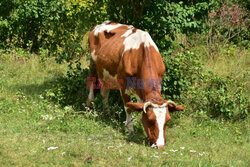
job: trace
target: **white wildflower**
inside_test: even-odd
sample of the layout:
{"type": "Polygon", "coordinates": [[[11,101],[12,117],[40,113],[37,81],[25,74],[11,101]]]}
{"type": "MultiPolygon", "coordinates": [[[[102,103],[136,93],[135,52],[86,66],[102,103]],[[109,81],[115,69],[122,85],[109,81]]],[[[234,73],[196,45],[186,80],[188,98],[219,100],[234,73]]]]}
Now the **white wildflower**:
{"type": "Polygon", "coordinates": [[[190,152],[197,152],[194,150],[190,150],[190,152]]]}
{"type": "Polygon", "coordinates": [[[53,120],[53,117],[48,115],[41,115],[42,119],[45,120],[53,120]]]}
{"type": "Polygon", "coordinates": [[[163,152],[162,154],[169,154],[167,152],[163,152]]]}
{"type": "Polygon", "coordinates": [[[59,147],[50,147],[46,150],[54,150],[58,148],[59,147]]]}
{"type": "Polygon", "coordinates": [[[115,147],[113,146],[108,146],[108,149],[111,148],[115,147]]]}
{"type": "Polygon", "coordinates": [[[183,156],[183,153],[180,153],[181,156],[183,156]]]}
{"type": "Polygon", "coordinates": [[[173,152],[177,152],[179,150],[175,150],[171,149],[169,151],[173,152]]]}
{"type": "Polygon", "coordinates": [[[198,154],[201,156],[202,156],[206,153],[204,152],[198,154]]]}
{"type": "Polygon", "coordinates": [[[129,162],[132,158],[132,156],[128,158],[128,160],[129,162]]]}
{"type": "Polygon", "coordinates": [[[156,155],[152,155],[154,156],[153,157],[158,158],[160,157],[156,155]]]}
{"type": "Polygon", "coordinates": [[[67,152],[62,152],[61,156],[62,155],[63,157],[66,153],[67,152]]]}
{"type": "Polygon", "coordinates": [[[180,149],[185,149],[185,147],[180,147],[180,149]]]}

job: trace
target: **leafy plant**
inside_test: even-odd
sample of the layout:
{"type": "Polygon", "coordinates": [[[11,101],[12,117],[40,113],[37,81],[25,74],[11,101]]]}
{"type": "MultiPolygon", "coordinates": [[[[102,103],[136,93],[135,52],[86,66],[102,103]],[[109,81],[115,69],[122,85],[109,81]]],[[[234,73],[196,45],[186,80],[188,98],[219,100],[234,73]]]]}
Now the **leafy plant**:
{"type": "Polygon", "coordinates": [[[88,70],[86,69],[82,69],[79,60],[76,60],[76,68],[73,68],[72,63],[69,66],[70,69],[67,72],[67,76],[65,77],[58,78],[56,82],[54,83],[53,88],[47,90],[45,96],[46,97],[59,104],[63,106],[71,105],[77,110],[81,110],[83,106],[83,104],[87,99],[88,91],[86,88],[86,83],[87,85],[86,79],[88,74],[88,70]]]}
{"type": "Polygon", "coordinates": [[[194,113],[201,114],[206,113],[210,117],[216,118],[219,117],[226,119],[239,118],[244,118],[248,115],[249,101],[246,92],[246,86],[234,78],[230,77],[221,77],[215,74],[211,71],[206,69],[201,63],[199,56],[191,52],[192,51],[185,50],[182,54],[180,53],[173,55],[165,52],[164,60],[166,68],[166,72],[163,79],[163,84],[162,93],[165,98],[169,99],[173,99],[180,102],[186,104],[188,112],[192,111],[194,113]]]}
{"type": "Polygon", "coordinates": [[[109,0],[106,1],[107,5],[107,13],[111,20],[123,23],[130,24],[138,28],[148,31],[151,35],[153,39],[157,44],[160,49],[165,50],[171,45],[171,42],[165,38],[167,34],[173,38],[174,38],[174,33],[185,33],[197,31],[201,30],[203,26],[203,20],[202,16],[206,17],[209,6],[211,6],[212,2],[206,1],[199,2],[187,1],[167,1],[163,0],[153,1],[146,0],[142,1],[132,1],[128,0],[124,1],[109,0]]]}
{"type": "Polygon", "coordinates": [[[50,50],[50,54],[54,55],[62,48],[66,45],[80,41],[83,36],[89,29],[92,26],[100,19],[105,19],[105,13],[103,9],[103,3],[89,0],[87,1],[78,1],[68,0],[64,1],[58,0],[53,0],[49,1],[45,0],[28,0],[24,1],[14,0],[10,1],[4,0],[0,2],[0,9],[2,9],[0,15],[0,36],[5,45],[16,46],[26,48],[29,41],[31,41],[31,45],[29,47],[30,52],[38,52],[40,47],[50,50]]]}

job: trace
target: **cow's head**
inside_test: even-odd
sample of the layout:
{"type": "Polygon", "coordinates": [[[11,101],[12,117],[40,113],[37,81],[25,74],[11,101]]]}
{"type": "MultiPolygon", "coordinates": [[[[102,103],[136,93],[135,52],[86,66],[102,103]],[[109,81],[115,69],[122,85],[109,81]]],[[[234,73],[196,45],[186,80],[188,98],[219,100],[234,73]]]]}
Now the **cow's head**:
{"type": "Polygon", "coordinates": [[[171,119],[170,112],[179,111],[183,111],[185,107],[181,106],[177,106],[174,102],[169,100],[169,101],[164,100],[162,101],[151,101],[143,103],[127,103],[127,107],[128,107],[133,110],[142,111],[143,111],[142,118],[142,122],[146,133],[149,139],[151,146],[154,147],[160,148],[165,146],[166,144],[165,131],[167,122],[171,119]]]}

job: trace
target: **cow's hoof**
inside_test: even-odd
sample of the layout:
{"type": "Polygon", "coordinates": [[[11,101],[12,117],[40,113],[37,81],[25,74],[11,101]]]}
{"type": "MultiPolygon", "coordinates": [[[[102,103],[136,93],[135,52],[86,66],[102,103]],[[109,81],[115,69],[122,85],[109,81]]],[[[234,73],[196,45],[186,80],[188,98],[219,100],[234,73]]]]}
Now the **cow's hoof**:
{"type": "Polygon", "coordinates": [[[93,105],[93,101],[92,100],[88,100],[86,103],[86,104],[87,107],[91,107],[93,105]]]}
{"type": "Polygon", "coordinates": [[[129,134],[134,134],[135,132],[133,127],[130,127],[126,126],[126,130],[127,130],[129,134]]]}

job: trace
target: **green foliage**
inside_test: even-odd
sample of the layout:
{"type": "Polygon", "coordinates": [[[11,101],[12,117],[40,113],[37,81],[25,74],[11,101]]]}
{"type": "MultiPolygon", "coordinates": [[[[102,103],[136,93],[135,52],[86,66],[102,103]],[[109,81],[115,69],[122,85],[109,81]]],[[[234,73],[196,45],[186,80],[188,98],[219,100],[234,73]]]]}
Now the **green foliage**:
{"type": "Polygon", "coordinates": [[[200,62],[199,56],[188,50],[185,50],[185,52],[176,54],[171,53],[170,49],[169,52],[163,52],[162,54],[164,62],[166,67],[166,71],[164,76],[163,79],[163,86],[162,90],[163,96],[164,94],[166,98],[175,99],[181,98],[183,95],[182,96],[183,91],[187,91],[191,85],[194,85],[197,81],[203,74],[202,72],[203,68],[202,64],[200,62]]]}
{"type": "MultiPolygon", "coordinates": [[[[247,9],[247,4],[240,1],[240,7],[234,0],[212,1],[205,0],[199,1],[168,1],[162,0],[154,1],[146,0],[140,1],[122,0],[124,1],[108,0],[99,1],[91,0],[53,0],[49,1],[45,0],[28,0],[24,1],[16,0],[2,0],[0,3],[0,47],[21,48],[25,49],[17,49],[22,58],[15,55],[18,59],[29,58],[29,52],[35,52],[40,54],[42,62],[47,55],[57,55],[57,62],[62,63],[65,59],[69,64],[69,69],[66,77],[58,78],[53,87],[46,92],[46,96],[50,99],[52,99],[63,106],[72,105],[77,110],[81,110],[87,97],[86,80],[88,69],[82,67],[79,59],[88,52],[86,33],[96,24],[108,19],[126,24],[131,24],[136,27],[148,31],[159,47],[166,66],[166,71],[163,81],[163,96],[183,103],[187,105],[188,110],[197,111],[198,114],[205,113],[212,117],[219,117],[232,118],[238,115],[244,118],[247,114],[248,101],[244,92],[246,86],[242,84],[236,79],[217,76],[210,71],[205,69],[200,60],[201,55],[195,54],[183,46],[175,48],[177,34],[185,34],[190,36],[194,32],[203,33],[203,36],[196,41],[201,42],[205,42],[210,49],[211,53],[215,50],[220,50],[224,51],[231,41],[236,42],[242,42],[248,45],[247,17],[246,13],[247,9]]],[[[122,103],[119,93],[111,93],[110,103],[118,102],[121,107],[122,103]]],[[[97,96],[94,108],[98,110],[102,108],[101,100],[100,96],[97,96]]],[[[235,54],[236,50],[228,48],[228,55],[235,54]]]]}
{"type": "Polygon", "coordinates": [[[188,91],[184,93],[186,104],[189,105],[190,110],[202,115],[203,114],[207,113],[208,116],[212,118],[233,119],[237,120],[243,118],[245,118],[248,114],[249,100],[245,92],[245,85],[243,85],[231,78],[222,78],[215,75],[211,75],[207,78],[201,83],[195,86],[190,87],[188,91]]]}
{"type": "Polygon", "coordinates": [[[68,65],[69,69],[67,72],[67,76],[65,77],[57,78],[56,82],[53,82],[52,87],[52,88],[47,90],[44,96],[59,104],[64,107],[65,106],[72,105],[74,109],[79,110],[81,110],[83,106],[83,103],[87,100],[88,90],[86,89],[87,83],[86,79],[88,75],[88,69],[85,69],[81,68],[81,64],[78,59],[74,62],[76,63],[76,68],[74,68],[72,63],[70,63],[69,67],[68,65]]]}
{"type": "Polygon", "coordinates": [[[166,35],[170,35],[174,39],[174,33],[185,33],[199,31],[203,28],[204,18],[207,14],[208,8],[214,3],[207,1],[201,1],[197,2],[189,1],[173,1],[171,2],[163,0],[153,1],[148,0],[140,1],[133,1],[127,0],[123,1],[109,0],[107,3],[107,13],[111,20],[128,24],[131,24],[136,27],[148,31],[151,35],[153,39],[157,44],[160,49],[167,49],[171,45],[169,41],[165,39],[166,35]]]}
{"type": "Polygon", "coordinates": [[[12,45],[26,48],[29,41],[31,41],[30,52],[38,52],[39,48],[42,47],[50,50],[51,54],[55,54],[62,48],[72,43],[79,42],[84,34],[88,31],[90,27],[96,24],[97,20],[106,18],[102,8],[103,4],[96,1],[78,1],[68,0],[64,1],[60,0],[53,0],[49,1],[45,0],[31,0],[21,1],[17,0],[7,1],[5,0],[0,2],[0,9],[5,9],[0,14],[0,35],[6,45],[12,45]],[[9,8],[5,8],[5,6],[10,6],[9,8]],[[101,13],[103,17],[99,18],[101,13]]]}
{"type": "Polygon", "coordinates": [[[230,77],[221,77],[215,74],[211,71],[206,69],[200,62],[199,56],[190,51],[185,50],[185,52],[173,55],[169,54],[165,54],[164,60],[166,68],[166,72],[163,79],[163,85],[162,92],[163,96],[167,99],[173,99],[180,102],[184,103],[187,108],[189,112],[201,114],[206,113],[209,117],[214,118],[220,117],[225,119],[240,118],[245,118],[248,114],[249,100],[246,93],[246,86],[244,82],[242,83],[234,78],[230,77]]]}

